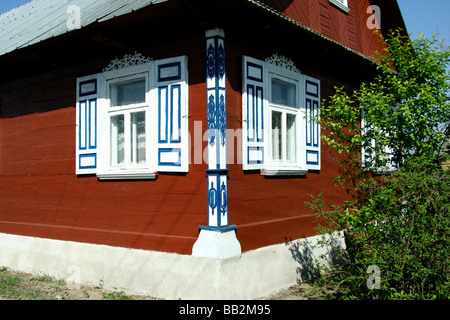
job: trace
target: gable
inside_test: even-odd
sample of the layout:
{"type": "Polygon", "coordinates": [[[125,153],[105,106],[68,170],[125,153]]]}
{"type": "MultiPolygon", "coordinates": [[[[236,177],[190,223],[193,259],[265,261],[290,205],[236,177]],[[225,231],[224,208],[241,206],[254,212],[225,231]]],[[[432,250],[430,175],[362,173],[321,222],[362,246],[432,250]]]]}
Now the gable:
{"type": "Polygon", "coordinates": [[[366,56],[372,56],[375,51],[380,51],[384,48],[379,41],[379,37],[373,34],[373,30],[367,26],[368,20],[371,20],[372,13],[369,13],[370,7],[375,5],[381,8],[381,32],[385,35],[390,28],[399,28],[406,29],[401,13],[396,1],[374,0],[346,0],[348,10],[343,10],[341,6],[336,5],[337,1],[325,0],[248,0],[248,1],[265,6],[270,9],[275,10],[285,16],[321,34],[326,37],[339,43],[366,56]]]}

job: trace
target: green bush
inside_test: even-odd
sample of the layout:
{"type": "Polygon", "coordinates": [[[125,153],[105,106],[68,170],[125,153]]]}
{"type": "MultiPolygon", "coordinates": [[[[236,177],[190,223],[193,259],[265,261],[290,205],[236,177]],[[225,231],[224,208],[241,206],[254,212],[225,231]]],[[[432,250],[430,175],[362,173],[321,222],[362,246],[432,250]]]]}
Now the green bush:
{"type": "Polygon", "coordinates": [[[450,295],[450,272],[449,268],[450,250],[450,171],[443,171],[440,166],[435,165],[428,161],[420,159],[397,171],[391,176],[380,177],[378,182],[364,183],[361,187],[373,195],[364,205],[357,209],[349,201],[342,207],[333,206],[326,211],[321,196],[309,204],[316,212],[320,218],[329,222],[328,226],[323,226],[323,231],[328,232],[332,229],[345,230],[347,264],[338,270],[328,271],[322,280],[330,284],[340,284],[341,291],[336,297],[344,299],[448,299],[450,295]]]}
{"type": "Polygon", "coordinates": [[[397,31],[392,33],[384,40],[387,50],[377,56],[379,74],[372,83],[362,84],[358,90],[350,92],[345,88],[336,88],[336,93],[323,103],[317,120],[321,125],[323,131],[322,138],[340,167],[340,176],[334,178],[337,187],[344,188],[349,198],[341,204],[326,204],[321,195],[308,204],[319,217],[319,225],[322,232],[344,231],[347,250],[340,254],[346,257],[348,263],[344,267],[330,271],[319,281],[339,287],[338,297],[349,299],[448,299],[450,295],[449,279],[450,233],[449,219],[450,205],[450,172],[443,170],[441,164],[444,160],[443,146],[450,141],[450,77],[448,70],[450,59],[450,48],[445,46],[442,41],[420,37],[412,42],[397,31]],[[392,164],[398,166],[397,170],[392,171],[392,164]]]}

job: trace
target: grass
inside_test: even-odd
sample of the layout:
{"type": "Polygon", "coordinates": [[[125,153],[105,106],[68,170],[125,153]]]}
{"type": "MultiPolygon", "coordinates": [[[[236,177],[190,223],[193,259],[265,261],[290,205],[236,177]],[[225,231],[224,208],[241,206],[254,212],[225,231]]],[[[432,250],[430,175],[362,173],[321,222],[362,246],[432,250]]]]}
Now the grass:
{"type": "MultiPolygon", "coordinates": [[[[117,289],[113,290],[104,290],[102,280],[98,286],[82,286],[76,290],[72,286],[68,286],[66,282],[45,274],[36,275],[10,270],[5,267],[0,267],[0,300],[156,300],[155,298],[147,296],[129,295],[124,292],[117,289]]],[[[293,300],[317,300],[328,299],[335,293],[329,288],[324,288],[324,286],[317,286],[313,283],[294,286],[275,296],[270,297],[269,300],[283,300],[287,298],[290,300],[295,296],[299,298],[293,300]]]]}
{"type": "Polygon", "coordinates": [[[116,291],[105,290],[100,286],[84,286],[77,289],[69,288],[64,280],[58,280],[51,276],[43,274],[39,275],[34,275],[10,270],[5,267],[0,267],[0,300],[91,300],[153,300],[153,298],[144,296],[131,296],[122,291],[116,291]]]}
{"type": "Polygon", "coordinates": [[[41,285],[44,283],[50,283],[50,277],[46,276],[33,277],[33,276],[17,272],[12,272],[3,267],[0,270],[0,296],[7,299],[20,300],[41,300],[56,299],[56,295],[63,290],[63,286],[59,282],[55,280],[53,285],[49,286],[41,285]]]}

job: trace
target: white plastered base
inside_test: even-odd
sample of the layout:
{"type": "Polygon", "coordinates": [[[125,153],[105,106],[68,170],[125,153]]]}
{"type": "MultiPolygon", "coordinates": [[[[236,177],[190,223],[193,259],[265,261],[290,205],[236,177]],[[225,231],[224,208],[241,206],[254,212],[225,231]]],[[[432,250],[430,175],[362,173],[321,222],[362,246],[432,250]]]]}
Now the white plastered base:
{"type": "MultiPolygon", "coordinates": [[[[189,300],[195,299],[211,300],[255,299],[305,280],[312,275],[311,268],[315,266],[315,258],[320,259],[320,255],[331,249],[327,247],[321,248],[314,245],[318,243],[319,237],[312,237],[269,246],[242,253],[238,256],[222,259],[125,248],[83,243],[37,238],[5,234],[0,233],[0,265],[16,270],[53,276],[59,279],[64,279],[73,286],[83,284],[102,285],[105,289],[122,290],[129,294],[142,294],[172,300],[178,299],[189,300]]],[[[342,236],[334,237],[337,245],[345,247],[342,236]]],[[[208,238],[212,235],[206,232],[202,237],[208,238]]],[[[221,236],[234,236],[231,234],[221,236]]]]}
{"type": "Polygon", "coordinates": [[[239,257],[241,254],[241,246],[236,236],[235,230],[231,230],[224,232],[202,229],[200,232],[199,237],[193,247],[192,252],[192,256],[197,257],[204,257],[221,259],[225,259],[233,257],[239,257]]]}

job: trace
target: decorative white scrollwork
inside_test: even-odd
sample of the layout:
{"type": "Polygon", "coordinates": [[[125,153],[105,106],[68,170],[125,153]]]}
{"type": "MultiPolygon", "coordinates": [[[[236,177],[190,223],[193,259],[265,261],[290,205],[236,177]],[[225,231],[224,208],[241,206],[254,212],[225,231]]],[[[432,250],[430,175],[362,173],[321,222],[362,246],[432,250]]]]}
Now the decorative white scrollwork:
{"type": "Polygon", "coordinates": [[[104,72],[121,69],[121,68],[152,62],[153,60],[152,58],[146,57],[144,56],[140,53],[135,52],[134,54],[127,54],[121,59],[117,59],[117,58],[111,61],[109,65],[103,69],[103,73],[104,72]]]}
{"type": "Polygon", "coordinates": [[[301,73],[292,60],[282,55],[280,55],[276,53],[275,53],[270,57],[265,59],[265,62],[276,66],[281,67],[294,72],[301,73]]]}

